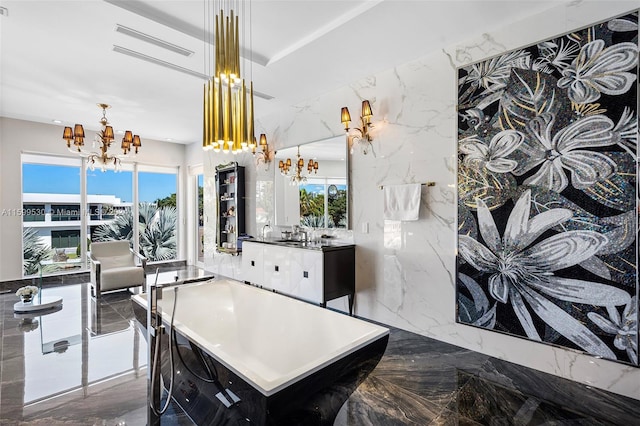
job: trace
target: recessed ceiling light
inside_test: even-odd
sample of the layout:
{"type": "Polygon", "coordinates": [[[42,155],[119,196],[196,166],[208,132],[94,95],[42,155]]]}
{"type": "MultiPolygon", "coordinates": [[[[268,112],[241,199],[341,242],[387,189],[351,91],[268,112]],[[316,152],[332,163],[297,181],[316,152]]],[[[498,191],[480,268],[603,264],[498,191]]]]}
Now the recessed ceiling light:
{"type": "Polygon", "coordinates": [[[62,124],[62,121],[60,120],[55,119],[51,121],[54,123],[57,124],[62,124]]]}
{"type": "Polygon", "coordinates": [[[169,141],[170,142],[174,140],[171,138],[165,138],[165,141],[169,141]]]}

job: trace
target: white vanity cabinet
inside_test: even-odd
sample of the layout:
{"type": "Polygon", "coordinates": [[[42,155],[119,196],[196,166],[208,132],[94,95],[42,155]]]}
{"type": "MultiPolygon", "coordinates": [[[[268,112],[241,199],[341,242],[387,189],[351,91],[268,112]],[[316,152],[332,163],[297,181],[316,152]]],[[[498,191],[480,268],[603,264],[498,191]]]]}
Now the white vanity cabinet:
{"type": "Polygon", "coordinates": [[[267,242],[244,241],[242,255],[242,272],[244,281],[270,290],[326,307],[326,301],[345,296],[349,296],[349,310],[352,314],[353,300],[355,293],[355,246],[347,245],[304,247],[267,242]]]}
{"type": "Polygon", "coordinates": [[[261,286],[263,282],[263,244],[262,244],[245,241],[242,246],[242,273],[244,281],[254,283],[261,286]]]}
{"type": "Polygon", "coordinates": [[[273,245],[263,245],[263,281],[261,286],[268,289],[283,292],[283,289],[289,288],[290,272],[290,254],[291,248],[273,245]]]}
{"type": "Polygon", "coordinates": [[[287,285],[279,291],[283,293],[311,302],[319,304],[323,303],[323,253],[320,251],[301,249],[291,249],[289,260],[289,277],[287,285]]]}

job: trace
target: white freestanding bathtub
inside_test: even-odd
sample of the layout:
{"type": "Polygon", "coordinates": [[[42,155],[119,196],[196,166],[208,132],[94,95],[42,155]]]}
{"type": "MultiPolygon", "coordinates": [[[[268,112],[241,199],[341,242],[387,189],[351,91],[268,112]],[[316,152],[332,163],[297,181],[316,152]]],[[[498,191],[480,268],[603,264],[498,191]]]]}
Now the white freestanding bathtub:
{"type": "MultiPolygon", "coordinates": [[[[275,396],[293,385],[315,374],[316,379],[320,371],[376,342],[384,341],[383,352],[388,338],[389,329],[365,321],[236,281],[225,279],[216,279],[205,282],[178,286],[177,301],[174,322],[176,331],[244,381],[266,398],[275,396]]],[[[174,287],[163,288],[162,299],[158,301],[165,322],[170,323],[174,299],[174,287]]],[[[146,309],[147,303],[146,294],[133,296],[134,301],[146,309]]]]}

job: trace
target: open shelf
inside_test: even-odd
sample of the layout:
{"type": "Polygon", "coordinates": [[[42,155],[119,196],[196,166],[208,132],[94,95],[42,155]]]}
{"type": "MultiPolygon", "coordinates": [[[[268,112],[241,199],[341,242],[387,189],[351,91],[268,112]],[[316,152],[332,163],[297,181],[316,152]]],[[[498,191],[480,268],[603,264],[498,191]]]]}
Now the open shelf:
{"type": "Polygon", "coordinates": [[[236,161],[228,164],[220,165],[216,167],[216,183],[217,213],[218,217],[217,224],[217,237],[216,241],[217,251],[227,253],[235,254],[239,253],[237,237],[245,232],[245,178],[244,167],[238,165],[236,161]]]}

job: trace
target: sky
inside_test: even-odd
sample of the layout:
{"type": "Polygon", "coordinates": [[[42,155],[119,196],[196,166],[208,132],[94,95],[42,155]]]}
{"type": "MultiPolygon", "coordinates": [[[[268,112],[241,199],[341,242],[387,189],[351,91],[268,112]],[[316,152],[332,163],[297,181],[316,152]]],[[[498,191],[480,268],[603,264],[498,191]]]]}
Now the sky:
{"type": "MultiPolygon", "coordinates": [[[[36,164],[23,164],[23,193],[45,193],[78,194],[80,190],[80,167],[46,165],[36,164]]],[[[124,202],[133,202],[133,196],[132,185],[133,173],[129,171],[115,173],[111,171],[102,172],[98,170],[93,171],[87,170],[87,193],[91,195],[114,195],[124,202]]],[[[176,192],[177,178],[175,174],[170,174],[146,172],[138,172],[139,190],[139,202],[152,202],[160,198],[164,198],[176,192]]]]}
{"type": "MultiPolygon", "coordinates": [[[[323,194],[324,192],[325,185],[324,184],[320,184],[310,183],[311,184],[306,184],[300,185],[301,190],[303,187],[308,193],[323,194]]],[[[337,188],[342,190],[346,190],[346,185],[336,185],[337,188]]]]}

